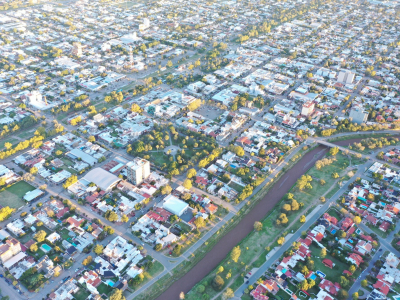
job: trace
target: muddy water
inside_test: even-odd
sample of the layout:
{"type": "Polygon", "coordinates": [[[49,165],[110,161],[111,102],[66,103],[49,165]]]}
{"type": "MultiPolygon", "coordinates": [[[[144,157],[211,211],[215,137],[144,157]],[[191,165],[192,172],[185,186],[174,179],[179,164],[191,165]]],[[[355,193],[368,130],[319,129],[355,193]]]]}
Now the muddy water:
{"type": "MultiPolygon", "coordinates": [[[[253,226],[255,221],[263,219],[267,213],[271,210],[296,182],[298,178],[306,172],[314,165],[315,161],[322,158],[329,149],[324,146],[319,146],[306,154],[292,167],[290,171],[282,176],[267,193],[263,200],[258,203],[241,221],[238,225],[225,235],[200,262],[191,269],[188,273],[173,284],[162,294],[156,300],[178,300],[180,292],[186,293],[197,283],[213,270],[227,255],[232,249],[235,246],[253,230],[253,226]]],[[[355,142],[359,142],[361,139],[344,140],[334,143],[343,146],[347,146],[355,142]]]]}

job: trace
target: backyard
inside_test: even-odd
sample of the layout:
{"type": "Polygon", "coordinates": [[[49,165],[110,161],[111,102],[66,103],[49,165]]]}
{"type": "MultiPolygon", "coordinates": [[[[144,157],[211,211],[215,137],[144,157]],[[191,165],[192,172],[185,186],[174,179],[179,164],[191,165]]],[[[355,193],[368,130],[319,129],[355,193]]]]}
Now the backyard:
{"type": "Polygon", "coordinates": [[[36,188],[24,181],[20,181],[7,188],[2,192],[0,194],[0,205],[4,207],[8,206],[12,208],[16,208],[16,209],[24,205],[25,205],[25,200],[24,202],[23,197],[28,191],[32,191],[36,188]]]}
{"type": "Polygon", "coordinates": [[[78,292],[73,295],[74,297],[74,299],[79,300],[84,300],[86,299],[90,296],[90,292],[86,291],[84,288],[80,288],[78,292]]]}

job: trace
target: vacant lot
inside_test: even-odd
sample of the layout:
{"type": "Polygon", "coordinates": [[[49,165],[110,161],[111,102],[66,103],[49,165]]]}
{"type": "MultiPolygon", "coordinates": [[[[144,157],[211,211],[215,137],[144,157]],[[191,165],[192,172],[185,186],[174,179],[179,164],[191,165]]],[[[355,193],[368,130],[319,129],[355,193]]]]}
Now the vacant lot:
{"type": "Polygon", "coordinates": [[[4,191],[0,193],[0,205],[4,207],[4,206],[8,206],[12,208],[18,208],[24,205],[25,203],[22,199],[23,196],[29,191],[31,191],[35,189],[32,185],[29,184],[24,181],[20,181],[8,188],[4,191]]]}

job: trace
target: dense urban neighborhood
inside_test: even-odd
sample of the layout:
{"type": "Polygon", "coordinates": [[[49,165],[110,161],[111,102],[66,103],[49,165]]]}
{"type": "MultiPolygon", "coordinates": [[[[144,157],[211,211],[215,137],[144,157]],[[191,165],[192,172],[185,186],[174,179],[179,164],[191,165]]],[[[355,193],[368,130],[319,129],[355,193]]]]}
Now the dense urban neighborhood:
{"type": "Polygon", "coordinates": [[[0,4],[0,299],[82,300],[87,299],[134,300],[224,300],[228,299],[257,300],[400,300],[400,16],[400,2],[396,0],[365,0],[347,2],[339,0],[228,0],[224,1],[144,0],[2,0],[0,4]]]}

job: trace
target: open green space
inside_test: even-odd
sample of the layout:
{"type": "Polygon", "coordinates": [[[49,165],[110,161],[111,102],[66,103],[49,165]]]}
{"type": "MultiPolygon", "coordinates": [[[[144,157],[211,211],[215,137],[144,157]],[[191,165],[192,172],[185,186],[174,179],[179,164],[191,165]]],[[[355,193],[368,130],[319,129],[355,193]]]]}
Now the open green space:
{"type": "Polygon", "coordinates": [[[69,232],[68,230],[64,228],[65,229],[62,229],[60,233],[61,237],[63,240],[67,240],[70,236],[69,237],[69,232]]]}
{"type": "Polygon", "coordinates": [[[130,286],[132,289],[137,290],[141,288],[142,286],[155,277],[159,274],[164,270],[164,266],[160,263],[158,261],[154,261],[153,265],[145,271],[143,273],[144,277],[143,281],[139,284],[131,286],[130,284],[130,286]]]}
{"type": "Polygon", "coordinates": [[[228,185],[230,187],[234,189],[238,192],[239,192],[239,193],[243,191],[244,187],[234,182],[230,182],[228,185]]]}
{"type": "MultiPolygon", "coordinates": [[[[238,263],[234,262],[228,257],[223,260],[220,265],[224,267],[224,271],[219,275],[224,278],[230,273],[231,277],[239,276],[246,272],[245,266],[250,270],[256,263],[258,267],[265,262],[265,247],[273,245],[277,238],[286,234],[289,230],[294,231],[301,227],[301,223],[296,221],[300,215],[310,211],[314,203],[319,203],[319,197],[325,194],[327,190],[337,181],[332,177],[332,173],[338,172],[342,176],[349,163],[348,157],[338,153],[335,161],[330,165],[323,167],[319,170],[314,166],[306,173],[314,179],[311,182],[312,188],[300,191],[295,184],[290,191],[298,203],[302,203],[302,207],[299,210],[287,213],[287,217],[288,221],[286,225],[277,225],[276,221],[281,214],[283,205],[291,201],[280,201],[262,222],[263,226],[261,231],[254,231],[239,243],[241,253],[238,263]],[[326,183],[322,186],[319,182],[320,179],[324,179],[326,183]],[[294,222],[292,227],[287,226],[294,222]]],[[[212,288],[210,283],[215,276],[215,270],[205,277],[199,284],[206,286],[205,292],[212,298],[219,293],[212,288]]],[[[187,299],[196,299],[199,295],[194,287],[187,295],[187,299]]],[[[289,298],[291,297],[285,293],[289,298]]]]}
{"type": "Polygon", "coordinates": [[[155,165],[160,166],[162,166],[164,163],[167,164],[169,163],[169,157],[162,151],[159,151],[155,152],[149,152],[148,155],[150,155],[150,161],[152,161],[155,165]]]}
{"type": "Polygon", "coordinates": [[[0,192],[0,205],[4,207],[8,206],[12,208],[16,208],[16,209],[24,205],[25,205],[25,200],[24,202],[23,197],[26,193],[35,189],[36,188],[24,181],[20,181],[7,188],[2,192],[0,192]]]}

